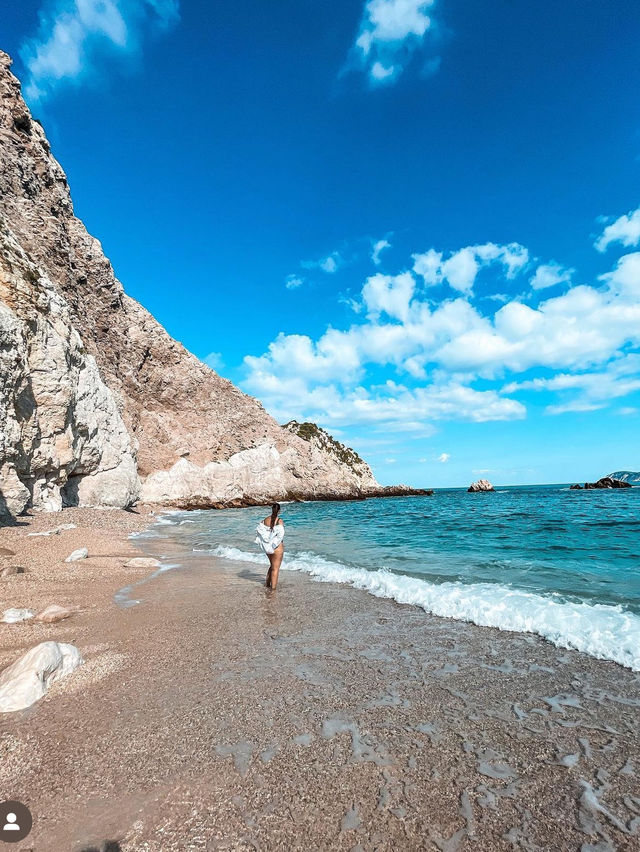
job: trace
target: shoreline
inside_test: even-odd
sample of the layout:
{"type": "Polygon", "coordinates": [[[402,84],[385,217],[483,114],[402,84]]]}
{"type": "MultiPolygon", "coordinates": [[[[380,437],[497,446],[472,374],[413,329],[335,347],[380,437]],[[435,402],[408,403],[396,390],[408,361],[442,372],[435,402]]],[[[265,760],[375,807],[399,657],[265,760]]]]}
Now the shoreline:
{"type": "MultiPolygon", "coordinates": [[[[34,601],[70,603],[88,594],[82,611],[56,625],[3,625],[0,667],[4,667],[8,634],[30,647],[38,641],[28,631],[77,644],[87,661],[28,710],[0,716],[0,781],[34,813],[33,849],[55,852],[83,850],[113,840],[123,852],[168,852],[190,848],[446,849],[450,850],[579,849],[582,844],[612,843],[612,849],[640,849],[639,733],[640,677],[619,665],[561,649],[533,635],[508,632],[441,617],[343,585],[316,582],[302,573],[284,570],[276,594],[265,594],[263,567],[181,552],[178,543],[150,534],[150,515],[65,509],[63,521],[74,522],[69,512],[83,513],[82,524],[56,536],[27,538],[26,532],[55,528],[61,519],[41,515],[0,538],[1,547],[28,541],[33,569],[20,580],[34,601]],[[140,552],[180,566],[149,579],[149,569],[133,572],[120,564],[140,552]],[[41,553],[66,553],[84,543],[99,556],[69,566],[41,553]],[[114,593],[139,578],[141,604],[127,608],[115,605],[114,593]],[[66,589],[69,601],[52,598],[66,589]]],[[[8,590],[6,578],[0,582],[3,601],[8,590]]]]}

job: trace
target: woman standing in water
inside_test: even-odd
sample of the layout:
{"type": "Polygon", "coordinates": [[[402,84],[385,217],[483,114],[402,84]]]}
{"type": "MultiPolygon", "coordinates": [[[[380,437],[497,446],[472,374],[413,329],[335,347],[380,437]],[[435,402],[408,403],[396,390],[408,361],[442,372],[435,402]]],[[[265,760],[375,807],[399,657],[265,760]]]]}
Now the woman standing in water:
{"type": "Polygon", "coordinates": [[[270,517],[264,519],[256,528],[257,535],[256,543],[260,545],[263,551],[268,557],[270,564],[266,579],[266,587],[275,590],[277,585],[279,570],[282,562],[284,551],[283,541],[284,537],[284,522],[278,517],[281,508],[279,503],[273,503],[270,517]]]}

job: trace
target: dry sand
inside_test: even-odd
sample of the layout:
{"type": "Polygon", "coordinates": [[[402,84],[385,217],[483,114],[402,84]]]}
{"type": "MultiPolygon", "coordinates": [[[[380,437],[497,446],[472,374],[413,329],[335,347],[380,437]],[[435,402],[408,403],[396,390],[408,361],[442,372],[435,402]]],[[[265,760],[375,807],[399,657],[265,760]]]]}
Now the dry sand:
{"type": "MultiPolygon", "coordinates": [[[[38,609],[52,603],[81,607],[71,619],[54,625],[0,625],[0,668],[44,638],[76,643],[88,662],[27,711],[0,716],[0,796],[26,802],[35,817],[31,836],[13,848],[59,852],[95,849],[154,852],[225,849],[482,850],[580,850],[586,852],[640,849],[640,676],[613,664],[559,649],[536,637],[502,632],[429,616],[420,610],[283,571],[277,593],[266,593],[256,567],[172,552],[154,554],[184,565],[151,578],[122,566],[136,552],[126,536],[149,523],[145,514],[67,510],[60,516],[40,516],[0,531],[1,566],[18,563],[29,569],[25,575],[0,580],[0,604],[38,609]],[[27,537],[27,532],[53,528],[63,521],[79,527],[48,538],[27,537]],[[66,566],[62,559],[81,545],[89,547],[90,559],[66,566]],[[136,584],[127,594],[113,597],[122,586],[136,584]]],[[[145,550],[152,554],[167,541],[144,539],[145,550]]]]}

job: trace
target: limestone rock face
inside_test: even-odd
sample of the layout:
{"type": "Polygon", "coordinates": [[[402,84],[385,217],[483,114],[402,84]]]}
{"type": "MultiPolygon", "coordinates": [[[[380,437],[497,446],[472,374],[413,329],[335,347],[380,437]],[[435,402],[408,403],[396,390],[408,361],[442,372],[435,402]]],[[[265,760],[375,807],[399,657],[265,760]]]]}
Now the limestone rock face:
{"type": "Polygon", "coordinates": [[[65,504],[125,506],[137,497],[137,472],[144,478],[143,497],[167,504],[204,506],[236,501],[253,502],[291,495],[353,497],[375,492],[379,487],[367,465],[321,431],[311,436],[292,426],[284,429],[253,399],[211,370],[170,337],[142,306],[126,295],[100,245],[74,214],[66,175],[52,154],[42,127],[29,114],[7,55],[0,52],[0,222],[2,265],[0,269],[0,427],[0,509],[14,514],[29,506],[54,510],[65,504]]]}
{"type": "Polygon", "coordinates": [[[51,683],[68,674],[84,662],[76,646],[51,641],[41,643],[27,652],[15,662],[0,673],[0,712],[12,712],[26,708],[43,697],[51,683]]]}
{"type": "Polygon", "coordinates": [[[65,504],[91,506],[127,506],[136,498],[139,484],[133,447],[113,395],[102,380],[94,358],[86,352],[80,336],[72,324],[67,304],[46,274],[32,262],[11,231],[0,222],[0,513],[18,514],[28,505],[44,510],[57,511],[65,504]]]}

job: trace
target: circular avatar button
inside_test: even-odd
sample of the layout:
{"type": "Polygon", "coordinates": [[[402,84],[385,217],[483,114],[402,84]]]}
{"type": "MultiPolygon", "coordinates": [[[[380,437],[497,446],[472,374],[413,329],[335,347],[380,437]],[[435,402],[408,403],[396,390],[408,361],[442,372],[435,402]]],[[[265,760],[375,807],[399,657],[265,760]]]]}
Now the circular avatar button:
{"type": "Polygon", "coordinates": [[[29,810],[25,805],[18,801],[5,801],[0,804],[0,842],[8,843],[12,843],[20,841],[26,838],[30,833],[32,826],[32,816],[29,810]]]}

